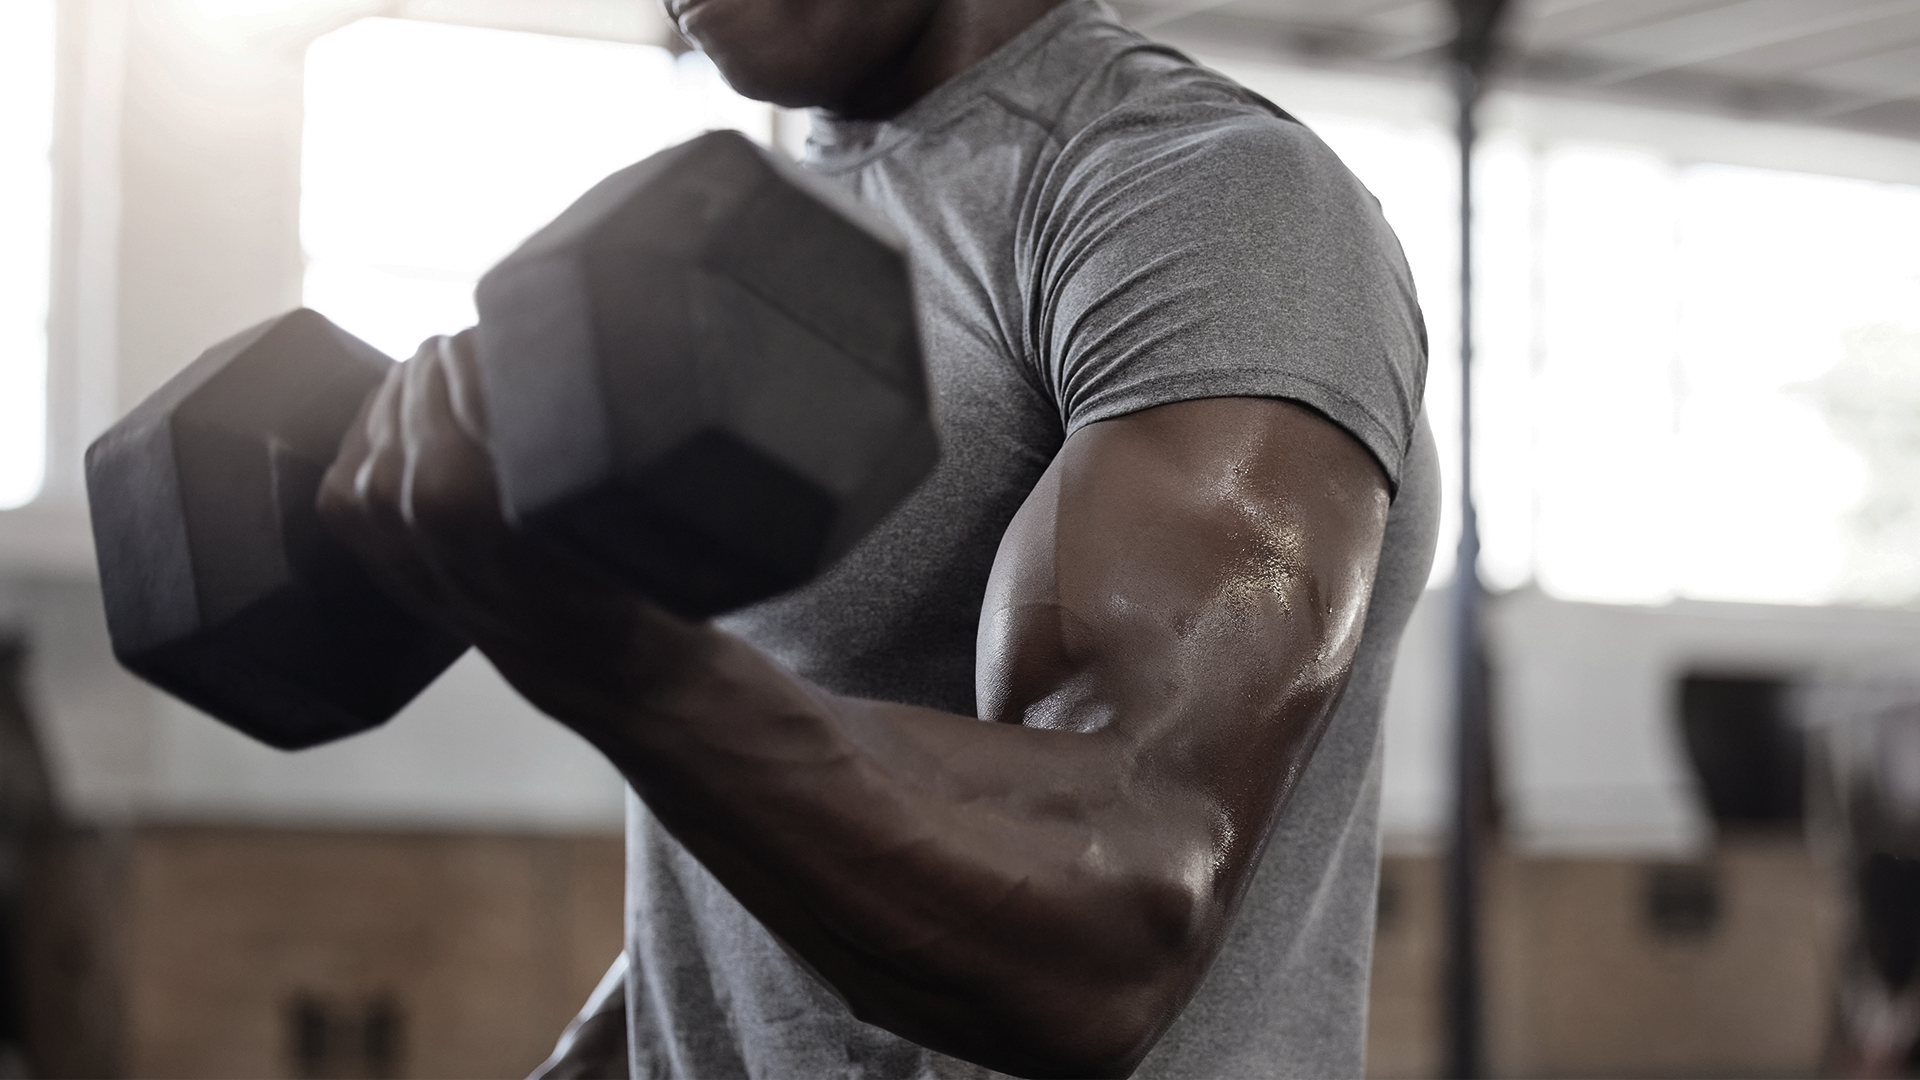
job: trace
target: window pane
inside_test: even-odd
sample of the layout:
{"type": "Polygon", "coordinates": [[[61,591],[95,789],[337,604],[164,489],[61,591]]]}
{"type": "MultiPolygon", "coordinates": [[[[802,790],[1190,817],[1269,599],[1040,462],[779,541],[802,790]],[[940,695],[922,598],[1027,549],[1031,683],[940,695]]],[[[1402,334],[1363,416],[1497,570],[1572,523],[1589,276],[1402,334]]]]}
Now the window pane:
{"type": "Polygon", "coordinates": [[[702,56],[675,58],[664,49],[404,20],[366,19],[319,39],[308,51],[303,167],[302,236],[308,260],[306,302],[378,347],[403,358],[427,335],[454,331],[474,321],[470,289],[480,273],[602,177],[653,152],[712,127],[735,127],[764,142],[771,133],[772,111],[732,93],[702,56]]]}
{"type": "Polygon", "coordinates": [[[1682,168],[1640,151],[1562,146],[1547,155],[1544,253],[1546,351],[1537,423],[1542,450],[1540,579],[1561,597],[1605,601],[1656,601],[1673,597],[1769,603],[1909,603],[1920,599],[1920,501],[1910,495],[1920,462],[1920,188],[1707,164],[1682,168]]]}
{"type": "Polygon", "coordinates": [[[1890,572],[1883,562],[1918,544],[1911,480],[1920,466],[1920,402],[1913,333],[1920,331],[1920,188],[1730,167],[1689,169],[1683,185],[1679,232],[1682,284],[1679,439],[1686,495],[1678,570],[1682,592],[1701,597],[1807,602],[1834,599],[1873,602],[1920,601],[1920,578],[1890,572]],[[1882,489],[1878,509],[1862,504],[1876,472],[1882,489]]]}
{"type": "Polygon", "coordinates": [[[1546,154],[1543,166],[1542,309],[1544,352],[1536,416],[1541,462],[1539,575],[1543,586],[1561,595],[1601,601],[1660,601],[1672,591],[1674,329],[1677,311],[1674,209],[1678,180],[1672,165],[1652,153],[1629,149],[1562,147],[1546,154]]]}
{"type": "Polygon", "coordinates": [[[45,441],[46,326],[50,265],[51,185],[50,150],[53,112],[54,0],[10,0],[0,18],[0,123],[0,509],[21,505],[38,494],[44,469],[45,441]]]}

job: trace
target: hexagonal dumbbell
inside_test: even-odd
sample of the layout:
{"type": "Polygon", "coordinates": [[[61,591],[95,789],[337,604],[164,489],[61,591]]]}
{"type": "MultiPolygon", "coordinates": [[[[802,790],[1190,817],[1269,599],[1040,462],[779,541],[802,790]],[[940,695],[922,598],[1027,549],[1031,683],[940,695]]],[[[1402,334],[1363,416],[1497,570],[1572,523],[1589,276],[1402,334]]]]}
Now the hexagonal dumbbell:
{"type": "Polygon", "coordinates": [[[395,362],[311,311],[299,310],[252,328],[210,349],[133,410],[88,448],[87,475],[96,550],[113,649],[125,666],[159,687],[273,745],[291,748],[321,742],[380,723],[408,702],[465,650],[465,644],[407,614],[385,596],[324,530],[313,507],[318,485],[365,399],[395,362]]]}
{"type": "Polygon", "coordinates": [[[900,243],[841,190],[767,155],[737,134],[720,131],[671,149],[607,178],[485,275],[477,290],[480,358],[504,505],[511,517],[685,616],[706,617],[791,588],[810,578],[868,531],[931,466],[935,454],[905,261],[900,243]]]}
{"type": "MultiPolygon", "coordinates": [[[[902,242],[849,197],[729,132],[716,132],[660,153],[603,181],[486,275],[478,288],[478,349],[504,510],[512,522],[621,587],[636,588],[683,617],[704,618],[787,591],[820,573],[885,516],[923,477],[937,456],[902,242]]],[[[383,723],[457,658],[466,646],[389,602],[321,525],[313,505],[318,483],[363,402],[393,361],[304,309],[269,321],[208,350],[91,446],[86,467],[108,624],[117,657],[140,676],[255,737],[285,749],[322,743],[383,723]]]]}

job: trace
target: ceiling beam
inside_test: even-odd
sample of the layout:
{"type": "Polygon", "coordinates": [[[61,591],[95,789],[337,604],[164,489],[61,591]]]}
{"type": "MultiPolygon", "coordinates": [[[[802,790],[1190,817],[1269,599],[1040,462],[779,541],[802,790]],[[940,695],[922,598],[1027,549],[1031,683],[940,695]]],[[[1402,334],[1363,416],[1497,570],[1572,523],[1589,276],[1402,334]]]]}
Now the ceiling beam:
{"type": "MultiPolygon", "coordinates": [[[[1618,102],[1730,117],[1839,128],[1920,140],[1920,98],[1898,89],[1879,94],[1821,84],[1806,78],[1751,78],[1717,71],[1686,58],[1672,65],[1611,58],[1569,46],[1525,49],[1527,36],[1517,24],[1502,63],[1502,87],[1532,92],[1618,102]]],[[[1176,1],[1123,0],[1115,5],[1135,25],[1161,15],[1151,34],[1190,51],[1236,59],[1265,61],[1421,80],[1437,78],[1447,57],[1448,40],[1389,33],[1351,23],[1313,22],[1245,13],[1227,0],[1185,0],[1191,10],[1176,1]]],[[[1837,13],[1823,23],[1842,19],[1837,13]]]]}

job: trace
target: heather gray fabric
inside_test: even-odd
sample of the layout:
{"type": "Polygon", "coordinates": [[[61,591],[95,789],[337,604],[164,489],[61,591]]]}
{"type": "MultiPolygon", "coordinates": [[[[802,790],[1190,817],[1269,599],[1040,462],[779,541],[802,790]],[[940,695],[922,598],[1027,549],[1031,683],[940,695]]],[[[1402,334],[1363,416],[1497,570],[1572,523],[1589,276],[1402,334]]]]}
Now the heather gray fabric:
{"type": "MultiPolygon", "coordinates": [[[[982,592],[1004,527],[1068,435],[1085,425],[1168,402],[1212,396],[1273,396],[1306,403],[1340,424],[1373,451],[1397,487],[1378,579],[1350,686],[1273,839],[1228,942],[1195,999],[1140,1069],[1143,1076],[1360,1075],[1378,857],[1379,718],[1396,643],[1428,571],[1437,517],[1437,466],[1418,413],[1425,373],[1423,330],[1408,271],[1375,203],[1316,137],[1253,93],[1121,28],[1098,0],[1073,0],[889,123],[817,120],[808,163],[889,216],[910,242],[945,458],[923,488],[826,578],[724,623],[828,690],[974,713],[974,640],[982,592]]],[[[948,1077],[986,1074],[855,1020],[633,799],[629,827],[630,1040],[635,1077],[948,1077]]]]}

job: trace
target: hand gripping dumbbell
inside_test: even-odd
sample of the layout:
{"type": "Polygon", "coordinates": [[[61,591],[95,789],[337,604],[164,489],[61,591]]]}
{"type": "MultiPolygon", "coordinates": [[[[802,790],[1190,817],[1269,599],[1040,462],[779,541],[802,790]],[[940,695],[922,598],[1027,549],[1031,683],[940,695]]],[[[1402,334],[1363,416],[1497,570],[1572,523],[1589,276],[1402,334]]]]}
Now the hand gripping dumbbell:
{"type": "MultiPolygon", "coordinates": [[[[485,275],[477,288],[477,350],[503,509],[509,521],[618,586],[637,590],[680,616],[698,620],[767,598],[810,580],[854,544],[920,481],[937,457],[903,247],[894,234],[843,193],[728,132],[714,132],[657,154],[602,181],[485,275]]],[[[450,666],[467,645],[393,604],[325,530],[314,508],[319,483],[362,404],[394,362],[311,311],[295,310],[212,347],[96,441],[87,453],[87,479],[108,625],[116,657],[139,676],[258,739],[289,750],[339,738],[383,723],[450,666]]]]}

